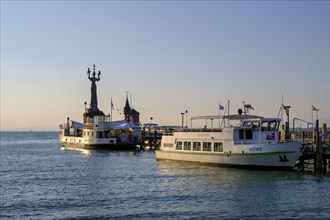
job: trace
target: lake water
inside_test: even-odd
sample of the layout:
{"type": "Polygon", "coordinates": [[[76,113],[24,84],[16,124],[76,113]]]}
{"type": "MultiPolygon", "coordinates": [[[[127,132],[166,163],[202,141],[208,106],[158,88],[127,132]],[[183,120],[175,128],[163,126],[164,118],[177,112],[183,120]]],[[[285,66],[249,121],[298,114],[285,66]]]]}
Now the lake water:
{"type": "Polygon", "coordinates": [[[202,166],[173,162],[156,161],[154,152],[150,151],[122,152],[75,150],[65,150],[61,148],[57,132],[1,132],[1,155],[0,159],[1,171],[1,196],[0,219],[7,219],[185,219],[330,219],[330,175],[318,175],[294,172],[262,171],[202,166]]]}

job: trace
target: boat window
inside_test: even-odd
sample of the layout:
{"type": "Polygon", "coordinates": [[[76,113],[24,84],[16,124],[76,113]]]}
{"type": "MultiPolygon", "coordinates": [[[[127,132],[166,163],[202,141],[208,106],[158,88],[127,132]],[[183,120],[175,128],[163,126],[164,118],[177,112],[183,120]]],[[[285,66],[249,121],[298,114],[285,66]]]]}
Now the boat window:
{"type": "Polygon", "coordinates": [[[182,150],[182,141],[177,141],[176,146],[176,150],[182,150]]]}
{"type": "Polygon", "coordinates": [[[253,138],[252,131],[253,130],[245,130],[245,139],[252,139],[253,138]]]}
{"type": "Polygon", "coordinates": [[[243,127],[251,127],[251,122],[249,121],[247,121],[243,123],[243,127]]]}
{"type": "Polygon", "coordinates": [[[240,129],[239,132],[239,138],[240,140],[249,139],[253,139],[253,133],[251,129],[240,129]]]}
{"type": "Polygon", "coordinates": [[[203,151],[211,151],[211,144],[213,143],[209,142],[203,142],[203,151]]]}
{"type": "Polygon", "coordinates": [[[201,151],[201,142],[193,142],[193,151],[201,151]]]}
{"type": "Polygon", "coordinates": [[[261,130],[265,132],[266,131],[273,132],[277,131],[279,126],[279,122],[277,121],[263,121],[261,125],[261,130]]]}
{"type": "Polygon", "coordinates": [[[94,132],[92,130],[91,135],[92,136],[94,136],[94,132]]]}
{"type": "Polygon", "coordinates": [[[269,124],[269,129],[268,130],[272,132],[274,132],[278,130],[278,123],[279,125],[278,121],[270,121],[269,124]]]}
{"type": "Polygon", "coordinates": [[[252,122],[252,130],[255,131],[259,131],[260,129],[260,123],[258,122],[252,122]]]}
{"type": "Polygon", "coordinates": [[[191,142],[186,142],[185,140],[184,145],[184,150],[191,150],[191,142]]]}
{"type": "Polygon", "coordinates": [[[261,124],[261,131],[263,132],[267,131],[268,127],[267,129],[268,125],[268,122],[267,121],[263,121],[261,124]]]}
{"type": "Polygon", "coordinates": [[[239,131],[239,139],[244,139],[244,131],[245,130],[241,129],[239,131]]]}
{"type": "Polygon", "coordinates": [[[223,143],[221,142],[214,142],[214,152],[223,152],[223,143]]]}

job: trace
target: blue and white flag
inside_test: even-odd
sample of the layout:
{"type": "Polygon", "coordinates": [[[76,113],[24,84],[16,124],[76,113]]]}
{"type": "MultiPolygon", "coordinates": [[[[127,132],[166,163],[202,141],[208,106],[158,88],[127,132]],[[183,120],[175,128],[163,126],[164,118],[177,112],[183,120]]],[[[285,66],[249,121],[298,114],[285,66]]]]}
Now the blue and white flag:
{"type": "Polygon", "coordinates": [[[219,110],[224,110],[224,107],[223,106],[219,104],[219,110]]]}
{"type": "Polygon", "coordinates": [[[254,110],[254,107],[250,104],[244,104],[244,107],[249,110],[254,110]]]}
{"type": "Polygon", "coordinates": [[[244,100],[243,102],[244,110],[245,113],[249,113],[249,110],[254,110],[254,107],[250,104],[245,104],[244,100]]]}

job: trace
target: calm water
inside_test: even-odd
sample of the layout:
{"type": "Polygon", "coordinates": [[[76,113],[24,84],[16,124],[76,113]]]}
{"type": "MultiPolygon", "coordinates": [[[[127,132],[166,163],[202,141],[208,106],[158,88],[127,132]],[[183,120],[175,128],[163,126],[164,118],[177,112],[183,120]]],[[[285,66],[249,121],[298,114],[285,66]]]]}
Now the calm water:
{"type": "Polygon", "coordinates": [[[75,150],[63,150],[60,143],[56,132],[23,132],[19,133],[11,132],[2,132],[1,137],[1,192],[0,219],[156,219],[309,219],[330,219],[330,176],[321,176],[291,172],[258,171],[191,165],[172,162],[156,162],[154,152],[118,152],[75,150]]]}

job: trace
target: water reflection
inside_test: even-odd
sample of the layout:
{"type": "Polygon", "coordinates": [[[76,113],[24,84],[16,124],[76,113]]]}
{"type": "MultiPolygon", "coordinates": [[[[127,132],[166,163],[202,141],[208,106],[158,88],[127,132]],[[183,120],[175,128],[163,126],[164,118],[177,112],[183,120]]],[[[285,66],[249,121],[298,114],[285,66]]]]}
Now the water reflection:
{"type": "MultiPolygon", "coordinates": [[[[273,207],[279,210],[283,209],[283,204],[288,204],[287,200],[293,202],[292,193],[299,193],[299,188],[293,188],[292,180],[299,179],[296,173],[251,170],[219,167],[203,166],[184,163],[158,161],[157,163],[159,174],[162,178],[159,182],[160,189],[168,189],[168,192],[162,192],[167,195],[169,200],[174,200],[181,199],[193,206],[196,205],[201,208],[200,212],[204,212],[212,215],[213,214],[221,216],[225,213],[228,218],[236,218],[244,213],[247,218],[254,218],[259,215],[255,210],[259,210],[261,216],[264,216],[273,207]],[[204,205],[201,206],[195,201],[199,201],[204,205]]],[[[194,213],[197,209],[193,208],[189,212],[194,213]]]]}
{"type": "Polygon", "coordinates": [[[60,148],[62,151],[69,150],[74,151],[78,151],[82,153],[84,156],[89,157],[92,155],[92,150],[84,149],[72,148],[63,146],[60,148]]]}

